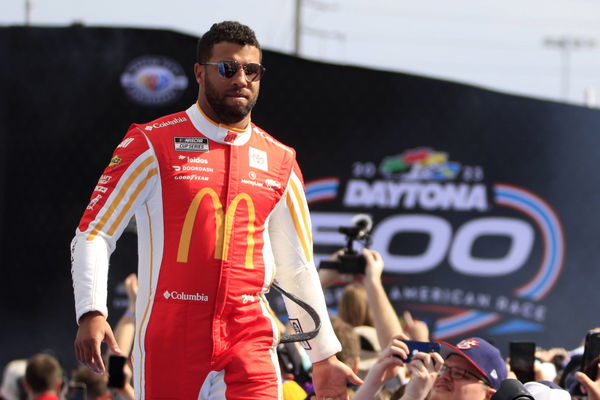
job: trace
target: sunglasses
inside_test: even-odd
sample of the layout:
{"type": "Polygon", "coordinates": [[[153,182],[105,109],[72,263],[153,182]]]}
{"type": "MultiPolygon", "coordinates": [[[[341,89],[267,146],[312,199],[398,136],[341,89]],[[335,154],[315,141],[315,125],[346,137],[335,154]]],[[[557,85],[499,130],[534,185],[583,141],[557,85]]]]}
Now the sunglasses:
{"type": "Polygon", "coordinates": [[[249,82],[259,81],[264,73],[266,68],[260,64],[254,63],[241,64],[236,61],[223,61],[219,62],[208,62],[200,64],[202,65],[216,65],[218,73],[222,78],[229,79],[231,78],[242,68],[244,72],[246,80],[249,82]]]}

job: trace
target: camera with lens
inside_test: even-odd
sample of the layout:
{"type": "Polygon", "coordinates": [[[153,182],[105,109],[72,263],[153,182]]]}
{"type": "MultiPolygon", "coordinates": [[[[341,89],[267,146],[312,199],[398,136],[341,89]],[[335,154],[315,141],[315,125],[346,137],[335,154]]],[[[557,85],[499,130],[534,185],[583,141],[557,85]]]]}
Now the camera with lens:
{"type": "Polygon", "coordinates": [[[506,379],[501,382],[500,388],[492,395],[491,400],[534,400],[534,398],[531,394],[519,380],[515,379],[506,379]]]}
{"type": "Polygon", "coordinates": [[[338,228],[334,228],[335,231],[345,235],[346,239],[346,244],[341,255],[339,255],[337,260],[324,260],[320,262],[319,267],[326,269],[333,269],[343,274],[348,274],[357,275],[365,273],[366,264],[366,260],[363,255],[357,252],[354,248],[354,243],[359,242],[368,248],[371,243],[371,237],[370,233],[373,224],[370,216],[365,214],[359,214],[352,218],[353,226],[343,226],[338,228]]]}

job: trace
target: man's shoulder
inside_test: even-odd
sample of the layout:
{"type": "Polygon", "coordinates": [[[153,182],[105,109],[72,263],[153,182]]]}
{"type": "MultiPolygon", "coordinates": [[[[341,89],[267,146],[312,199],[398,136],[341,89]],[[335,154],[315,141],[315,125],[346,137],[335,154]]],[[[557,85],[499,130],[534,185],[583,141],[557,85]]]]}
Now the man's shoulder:
{"type": "Polygon", "coordinates": [[[147,133],[153,133],[161,129],[171,127],[175,127],[183,123],[189,122],[189,117],[185,111],[181,111],[175,113],[162,116],[152,121],[145,123],[135,123],[131,125],[130,129],[140,129],[147,133]]]}
{"type": "Polygon", "coordinates": [[[291,147],[284,144],[276,139],[264,130],[253,123],[252,124],[252,133],[258,137],[259,137],[281,149],[295,156],[295,150],[291,147]]]}

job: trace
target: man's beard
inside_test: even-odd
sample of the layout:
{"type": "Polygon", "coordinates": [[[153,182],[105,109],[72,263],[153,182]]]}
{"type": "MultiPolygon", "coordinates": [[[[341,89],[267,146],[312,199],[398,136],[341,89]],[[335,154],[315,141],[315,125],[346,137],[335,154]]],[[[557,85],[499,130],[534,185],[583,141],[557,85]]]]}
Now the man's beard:
{"type": "Polygon", "coordinates": [[[219,122],[229,124],[241,121],[243,119],[250,113],[257,101],[258,93],[252,98],[248,99],[248,103],[244,106],[238,105],[233,105],[233,106],[226,104],[226,95],[220,96],[212,85],[209,80],[205,80],[205,92],[208,103],[220,120],[219,122]]]}

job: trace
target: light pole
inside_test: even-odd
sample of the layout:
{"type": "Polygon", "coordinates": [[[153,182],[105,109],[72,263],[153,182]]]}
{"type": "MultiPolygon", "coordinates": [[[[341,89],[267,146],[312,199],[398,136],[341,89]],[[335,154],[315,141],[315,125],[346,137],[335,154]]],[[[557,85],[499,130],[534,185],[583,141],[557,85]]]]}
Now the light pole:
{"type": "Polygon", "coordinates": [[[549,47],[558,49],[561,53],[561,95],[564,101],[568,99],[570,79],[570,68],[571,54],[573,50],[596,47],[597,43],[594,39],[586,39],[564,36],[557,38],[545,38],[544,45],[549,47]]]}
{"type": "Polygon", "coordinates": [[[341,41],[345,40],[345,34],[338,32],[326,31],[318,29],[303,27],[302,20],[302,10],[305,3],[314,9],[317,9],[321,11],[333,11],[337,10],[338,6],[334,4],[323,3],[316,0],[295,0],[294,31],[294,47],[293,51],[295,56],[299,57],[301,49],[301,38],[303,34],[308,34],[314,36],[325,38],[333,38],[341,41]]]}
{"type": "Polygon", "coordinates": [[[27,26],[31,25],[31,17],[32,5],[32,1],[30,0],[25,0],[25,25],[27,26]]]}

